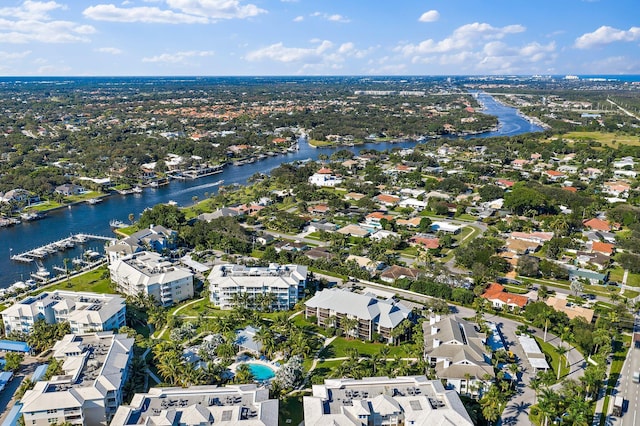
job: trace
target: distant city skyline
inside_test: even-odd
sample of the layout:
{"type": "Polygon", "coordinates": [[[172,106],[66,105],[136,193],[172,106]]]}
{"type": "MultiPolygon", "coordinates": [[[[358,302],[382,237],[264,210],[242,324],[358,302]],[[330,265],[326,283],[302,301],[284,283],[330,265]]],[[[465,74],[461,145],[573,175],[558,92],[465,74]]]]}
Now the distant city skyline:
{"type": "Polygon", "coordinates": [[[637,17],[637,0],[540,0],[536,1],[472,0],[378,1],[260,0],[46,0],[5,0],[0,6],[0,76],[161,76],[184,75],[222,76],[243,75],[423,75],[640,74],[640,23],[637,17]]]}

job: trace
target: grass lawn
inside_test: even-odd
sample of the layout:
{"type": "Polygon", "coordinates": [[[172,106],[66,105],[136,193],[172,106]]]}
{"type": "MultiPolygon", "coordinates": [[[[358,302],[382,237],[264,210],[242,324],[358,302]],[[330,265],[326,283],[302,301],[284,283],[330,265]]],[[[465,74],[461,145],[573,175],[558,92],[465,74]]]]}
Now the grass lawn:
{"type": "Polygon", "coordinates": [[[177,314],[179,316],[209,316],[220,317],[229,316],[232,312],[232,310],[223,310],[215,308],[208,299],[204,299],[200,301],[192,304],[179,311],[177,314]]]}
{"type": "Polygon", "coordinates": [[[106,195],[105,193],[97,191],[91,191],[84,194],[76,195],[74,195],[66,197],[66,200],[70,202],[78,202],[88,200],[93,198],[97,198],[102,197],[106,195]]]}
{"type": "Polygon", "coordinates": [[[328,338],[328,332],[327,330],[312,323],[307,320],[304,316],[304,314],[302,314],[294,317],[292,321],[294,325],[301,327],[308,331],[320,334],[328,338]]]}
{"type": "MultiPolygon", "coordinates": [[[[545,354],[549,363],[551,367],[554,372],[554,376],[557,377],[557,373],[559,357],[556,347],[551,344],[547,342],[543,342],[541,338],[535,337],[536,340],[545,354]]],[[[566,364],[566,360],[563,356],[561,372],[560,375],[561,379],[570,373],[570,369],[566,364]]],[[[565,343],[562,345],[569,349],[569,345],[565,343]]]]}
{"type": "MultiPolygon", "coordinates": [[[[325,378],[331,377],[333,370],[344,362],[340,360],[331,361],[327,361],[319,360],[315,368],[312,372],[313,376],[317,376],[325,378]]],[[[303,365],[307,371],[311,366],[313,362],[313,358],[307,358],[303,363],[303,365]]]]}
{"type": "Polygon", "coordinates": [[[251,252],[250,256],[259,259],[261,259],[264,254],[264,251],[262,250],[255,249],[251,252]]]}
{"type": "Polygon", "coordinates": [[[25,207],[24,210],[26,212],[43,212],[61,207],[63,204],[55,202],[55,201],[48,200],[36,204],[31,206],[25,207]]]}
{"type": "Polygon", "coordinates": [[[79,276],[73,277],[70,280],[68,284],[66,280],[42,290],[45,291],[49,291],[58,289],[62,290],[83,291],[108,294],[109,293],[114,293],[114,291],[111,287],[111,282],[108,273],[106,274],[107,278],[102,278],[102,276],[107,270],[106,266],[104,266],[79,276]]]}
{"type": "Polygon", "coordinates": [[[286,396],[288,397],[281,398],[279,402],[279,426],[296,426],[303,421],[303,411],[302,396],[286,396]]]}
{"type": "Polygon", "coordinates": [[[309,139],[308,142],[309,145],[315,147],[324,147],[333,146],[337,145],[337,143],[329,141],[323,141],[311,139],[309,139]]]}
{"type": "Polygon", "coordinates": [[[395,346],[390,346],[380,343],[371,343],[353,339],[349,339],[338,337],[328,346],[324,349],[320,355],[324,358],[329,358],[348,357],[350,349],[356,349],[361,356],[369,356],[379,352],[381,348],[386,346],[390,349],[388,357],[392,358],[398,355],[401,357],[409,357],[410,355],[407,351],[405,345],[395,346]]]}
{"type": "Polygon", "coordinates": [[[577,142],[588,140],[595,140],[603,145],[616,148],[618,144],[625,145],[640,146],[640,139],[636,136],[621,135],[609,132],[576,131],[567,133],[561,136],[564,139],[571,139],[577,142]],[[614,140],[617,144],[613,144],[614,140]]]}
{"type": "MultiPolygon", "coordinates": [[[[616,282],[622,283],[624,274],[624,269],[619,266],[611,269],[609,279],[616,282]]],[[[627,278],[626,285],[634,287],[640,287],[640,274],[637,274],[629,272],[627,278]]]]}

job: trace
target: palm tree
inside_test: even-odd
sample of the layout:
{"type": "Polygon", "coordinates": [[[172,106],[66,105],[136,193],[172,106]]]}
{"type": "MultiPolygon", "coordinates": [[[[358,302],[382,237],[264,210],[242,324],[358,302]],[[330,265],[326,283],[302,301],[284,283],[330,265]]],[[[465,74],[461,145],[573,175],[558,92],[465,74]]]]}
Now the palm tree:
{"type": "Polygon", "coordinates": [[[345,318],[340,319],[340,321],[342,328],[345,333],[345,335],[350,336],[354,338],[358,337],[357,327],[359,322],[358,319],[345,317],[345,318]]]}
{"type": "Polygon", "coordinates": [[[568,350],[565,346],[559,345],[560,346],[556,347],[556,352],[558,353],[559,357],[558,361],[557,380],[559,381],[560,379],[562,367],[562,360],[565,355],[568,351],[568,350]]]}
{"type": "Polygon", "coordinates": [[[542,311],[540,315],[544,322],[544,334],[543,341],[546,342],[548,326],[549,326],[549,322],[551,317],[551,311],[546,309],[542,311]]]}
{"type": "Polygon", "coordinates": [[[135,215],[133,213],[129,213],[128,215],[128,219],[130,222],[132,226],[133,224],[135,219],[135,215]]]}
{"type": "Polygon", "coordinates": [[[480,404],[482,408],[482,412],[486,420],[493,423],[499,419],[501,411],[502,397],[500,392],[496,385],[492,385],[486,393],[481,397],[480,404]]]}
{"type": "Polygon", "coordinates": [[[70,259],[65,257],[63,260],[64,267],[67,280],[68,286],[70,286],[70,280],[69,265],[70,259]]]}
{"type": "Polygon", "coordinates": [[[271,352],[275,347],[275,336],[273,332],[270,328],[264,326],[259,328],[256,332],[254,339],[258,342],[262,344],[263,350],[268,357],[273,353],[271,352]]]}
{"type": "Polygon", "coordinates": [[[236,369],[234,378],[234,382],[240,384],[250,383],[254,381],[254,377],[248,364],[240,364],[236,369]]]}
{"type": "Polygon", "coordinates": [[[544,426],[547,426],[549,418],[555,418],[556,416],[557,407],[559,402],[559,397],[552,389],[546,388],[541,391],[538,405],[543,416],[544,420],[544,426]]]}

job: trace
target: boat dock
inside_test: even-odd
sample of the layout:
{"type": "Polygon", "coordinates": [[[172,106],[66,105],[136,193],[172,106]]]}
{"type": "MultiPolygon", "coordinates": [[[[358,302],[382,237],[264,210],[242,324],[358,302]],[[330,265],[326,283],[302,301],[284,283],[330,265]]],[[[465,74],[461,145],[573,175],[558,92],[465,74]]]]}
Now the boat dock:
{"type": "Polygon", "coordinates": [[[212,166],[203,166],[196,168],[192,168],[182,172],[181,175],[185,178],[193,179],[193,180],[204,177],[220,173],[222,173],[225,166],[225,163],[220,165],[212,166]]]}
{"type": "Polygon", "coordinates": [[[50,243],[22,253],[11,256],[11,260],[18,262],[29,263],[43,259],[49,255],[72,248],[77,244],[82,244],[89,240],[95,240],[114,241],[117,239],[111,237],[89,234],[83,234],[81,233],[50,243]]]}

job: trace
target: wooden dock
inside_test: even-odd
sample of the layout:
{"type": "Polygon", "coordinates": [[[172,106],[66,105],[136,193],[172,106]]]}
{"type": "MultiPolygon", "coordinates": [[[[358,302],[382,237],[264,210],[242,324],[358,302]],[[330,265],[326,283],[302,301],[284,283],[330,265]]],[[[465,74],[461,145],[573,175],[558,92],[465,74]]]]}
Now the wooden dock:
{"type": "Polygon", "coordinates": [[[73,247],[77,244],[82,244],[89,240],[115,241],[116,238],[98,235],[80,233],[36,248],[22,253],[11,256],[11,260],[18,262],[30,263],[36,260],[40,260],[59,251],[63,251],[73,247]]]}

